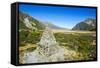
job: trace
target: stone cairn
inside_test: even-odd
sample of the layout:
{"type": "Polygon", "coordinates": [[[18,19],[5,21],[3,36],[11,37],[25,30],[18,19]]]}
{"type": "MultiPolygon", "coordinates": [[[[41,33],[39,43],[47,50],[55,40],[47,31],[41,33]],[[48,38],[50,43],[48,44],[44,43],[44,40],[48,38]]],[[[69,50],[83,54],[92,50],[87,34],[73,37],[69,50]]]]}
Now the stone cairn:
{"type": "Polygon", "coordinates": [[[36,44],[38,45],[35,51],[29,53],[25,53],[24,59],[24,63],[35,63],[48,62],[53,62],[64,61],[64,49],[60,46],[59,45],[56,41],[54,36],[53,33],[49,27],[46,27],[41,38],[39,43],[36,44]]]}

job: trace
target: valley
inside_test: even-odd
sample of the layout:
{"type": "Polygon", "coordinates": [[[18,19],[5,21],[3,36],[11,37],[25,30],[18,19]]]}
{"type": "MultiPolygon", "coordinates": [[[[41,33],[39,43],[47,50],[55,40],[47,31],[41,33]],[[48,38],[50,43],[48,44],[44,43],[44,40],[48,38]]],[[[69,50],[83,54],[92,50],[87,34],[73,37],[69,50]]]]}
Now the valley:
{"type": "Polygon", "coordinates": [[[39,58],[40,61],[38,62],[47,61],[45,62],[54,61],[59,61],[59,58],[64,60],[61,61],[73,61],[90,60],[95,60],[96,58],[96,30],[95,21],[91,19],[89,19],[76,25],[73,29],[65,29],[57,26],[53,24],[47,23],[46,24],[46,25],[42,22],[28,15],[21,12],[20,11],[19,18],[19,63],[21,64],[28,63],[30,62],[34,63],[38,61],[39,58]],[[52,50],[56,51],[57,54],[53,54],[52,50]],[[46,27],[51,28],[46,30],[46,27]],[[45,57],[49,55],[49,58],[45,57]],[[63,53],[62,57],[60,54],[62,54],[63,53]],[[37,59],[36,61],[33,59],[37,59]],[[34,60],[35,61],[33,62],[32,60],[34,60]],[[58,47],[59,49],[59,50],[57,49],[58,47]],[[50,48],[49,46],[50,44],[50,48]]]}
{"type": "Polygon", "coordinates": [[[70,33],[68,34],[73,33],[91,33],[95,34],[97,32],[93,31],[88,31],[82,30],[84,31],[78,30],[69,30],[57,29],[53,29],[51,30],[55,33],[60,33],[58,32],[63,33],[70,33]]]}

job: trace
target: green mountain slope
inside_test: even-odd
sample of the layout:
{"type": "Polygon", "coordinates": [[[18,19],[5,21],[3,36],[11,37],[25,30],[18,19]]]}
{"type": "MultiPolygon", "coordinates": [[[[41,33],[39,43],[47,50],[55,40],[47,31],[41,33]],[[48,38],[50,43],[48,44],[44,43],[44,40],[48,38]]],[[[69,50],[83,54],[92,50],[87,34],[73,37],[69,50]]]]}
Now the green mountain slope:
{"type": "Polygon", "coordinates": [[[44,24],[43,24],[36,19],[32,17],[25,13],[19,12],[19,46],[24,46],[28,43],[36,44],[36,43],[40,41],[40,38],[43,31],[45,27],[44,24]]]}
{"type": "Polygon", "coordinates": [[[19,28],[22,29],[37,29],[41,30],[45,28],[45,26],[37,20],[36,19],[32,17],[27,14],[20,12],[19,13],[19,28]],[[25,23],[25,21],[26,21],[26,22],[25,23]]]}

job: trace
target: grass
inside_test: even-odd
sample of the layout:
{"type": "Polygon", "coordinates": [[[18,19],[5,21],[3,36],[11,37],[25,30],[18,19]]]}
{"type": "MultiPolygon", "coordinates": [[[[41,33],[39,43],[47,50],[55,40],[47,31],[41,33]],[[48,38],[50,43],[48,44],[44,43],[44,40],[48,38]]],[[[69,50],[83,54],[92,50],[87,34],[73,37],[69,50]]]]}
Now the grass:
{"type": "MultiPolygon", "coordinates": [[[[78,31],[72,32],[69,31],[68,33],[66,32],[54,32],[54,37],[55,35],[56,41],[60,44],[58,45],[62,46],[66,48],[65,52],[66,50],[67,56],[65,53],[65,60],[67,61],[82,60],[95,60],[96,58],[96,36],[95,32],[87,32],[83,31],[85,32],[81,31],[77,32],[78,31]],[[69,52],[69,56],[68,54],[69,52]]],[[[28,30],[20,30],[19,33],[20,33],[19,38],[20,43],[18,44],[20,45],[19,48],[19,52],[20,56],[19,54],[20,59],[19,61],[20,63],[24,63],[23,61],[23,57],[25,52],[31,52],[35,50],[37,46],[38,41],[39,42],[43,32],[42,30],[34,30],[36,31],[28,30]]]]}
{"type": "Polygon", "coordinates": [[[21,64],[25,62],[23,60],[24,58],[23,59],[24,53],[28,52],[32,52],[36,49],[37,45],[36,44],[26,43],[24,44],[22,45],[24,46],[20,46],[19,49],[19,63],[21,63],[21,64]]]}
{"type": "Polygon", "coordinates": [[[27,43],[26,42],[25,46],[21,46],[19,47],[19,51],[24,51],[31,48],[36,48],[36,45],[35,44],[27,43]]]}
{"type": "MultiPolygon", "coordinates": [[[[92,60],[96,59],[96,44],[95,40],[96,42],[96,37],[92,35],[94,34],[84,33],[86,34],[82,33],[76,33],[72,34],[58,33],[53,34],[55,35],[56,39],[57,42],[60,43],[60,46],[64,46],[69,48],[69,49],[74,51],[78,53],[77,54],[76,56],[81,55],[82,59],[81,60],[92,60]]],[[[78,58],[80,59],[80,57],[78,58]]]]}

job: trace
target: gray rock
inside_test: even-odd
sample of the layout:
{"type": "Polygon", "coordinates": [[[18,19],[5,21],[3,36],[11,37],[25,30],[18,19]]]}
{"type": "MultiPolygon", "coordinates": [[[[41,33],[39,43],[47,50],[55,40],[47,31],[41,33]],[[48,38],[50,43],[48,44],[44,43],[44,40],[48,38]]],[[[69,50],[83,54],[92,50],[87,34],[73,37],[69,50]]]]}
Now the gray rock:
{"type": "Polygon", "coordinates": [[[37,43],[38,45],[35,51],[31,52],[26,52],[24,55],[24,63],[35,63],[48,62],[53,62],[64,61],[64,49],[60,46],[59,45],[56,41],[54,36],[50,28],[46,27],[46,29],[44,31],[39,43],[37,43]]]}

